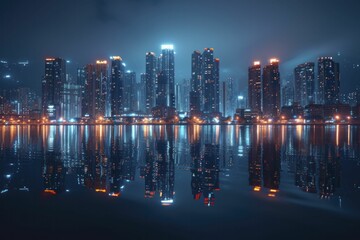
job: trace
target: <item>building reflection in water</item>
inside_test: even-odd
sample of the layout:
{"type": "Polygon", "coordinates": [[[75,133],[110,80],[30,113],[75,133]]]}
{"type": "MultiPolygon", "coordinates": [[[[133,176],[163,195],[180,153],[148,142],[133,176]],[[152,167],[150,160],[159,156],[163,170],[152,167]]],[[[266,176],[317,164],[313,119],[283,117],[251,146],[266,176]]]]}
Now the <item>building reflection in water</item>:
{"type": "Polygon", "coordinates": [[[277,128],[273,129],[266,126],[255,126],[252,128],[251,141],[252,147],[251,145],[249,152],[249,162],[248,166],[249,172],[249,185],[253,187],[253,190],[257,192],[261,191],[263,186],[265,188],[269,197],[275,197],[277,192],[279,191],[280,181],[281,160],[280,153],[280,148],[281,140],[279,137],[279,132],[277,128]]]}
{"type": "Polygon", "coordinates": [[[64,166],[61,152],[61,145],[59,144],[60,140],[60,129],[54,126],[50,126],[45,132],[46,137],[48,141],[44,149],[43,169],[44,189],[44,193],[49,194],[55,195],[55,194],[63,192],[65,187],[65,178],[66,170],[64,166]]]}
{"type": "Polygon", "coordinates": [[[140,174],[141,178],[144,178],[145,186],[145,198],[154,198],[157,191],[159,194],[161,204],[165,206],[172,205],[174,202],[175,191],[174,187],[175,181],[175,166],[174,131],[173,126],[159,126],[154,133],[153,137],[149,137],[148,133],[149,129],[146,127],[144,132],[145,142],[145,147],[142,151],[144,152],[145,160],[144,166],[140,167],[140,174]]]}
{"type": "Polygon", "coordinates": [[[43,157],[41,137],[40,129],[36,126],[30,126],[26,127],[20,126],[1,126],[0,129],[0,194],[4,194],[10,191],[39,191],[36,187],[41,180],[41,178],[36,177],[41,175],[41,165],[40,161],[43,157]]]}
{"type": "MultiPolygon", "coordinates": [[[[191,183],[192,193],[195,200],[200,200],[202,195],[204,199],[204,204],[208,206],[214,206],[215,202],[215,196],[214,191],[220,190],[219,173],[220,151],[219,144],[208,143],[202,144],[201,140],[199,126],[192,126],[189,128],[190,140],[191,169],[191,183]]],[[[216,131],[216,136],[218,136],[218,131],[216,131]]],[[[204,138],[206,142],[206,138],[204,138]]]]}
{"type": "Polygon", "coordinates": [[[174,187],[175,176],[174,155],[174,143],[173,126],[165,126],[160,128],[160,132],[159,133],[160,137],[156,141],[156,148],[157,152],[156,157],[158,171],[156,177],[158,190],[160,195],[162,205],[170,205],[173,203],[175,194],[174,187]]]}
{"type": "Polygon", "coordinates": [[[360,182],[359,175],[353,174],[346,177],[346,182],[342,180],[344,166],[355,174],[360,154],[359,146],[360,130],[355,126],[188,126],[99,126],[0,126],[0,191],[2,195],[10,191],[37,191],[52,195],[84,188],[118,198],[135,181],[140,181],[144,187],[142,191],[146,199],[152,199],[163,205],[173,205],[175,198],[175,172],[178,176],[185,173],[191,173],[190,182],[192,198],[201,201],[207,206],[214,206],[216,191],[220,190],[220,182],[224,187],[233,179],[231,174],[237,171],[248,171],[248,183],[252,190],[269,197],[281,197],[281,185],[289,182],[301,192],[318,194],[320,198],[330,198],[336,194],[341,195],[358,188],[360,182]],[[140,178],[137,179],[137,170],[140,178]]]}

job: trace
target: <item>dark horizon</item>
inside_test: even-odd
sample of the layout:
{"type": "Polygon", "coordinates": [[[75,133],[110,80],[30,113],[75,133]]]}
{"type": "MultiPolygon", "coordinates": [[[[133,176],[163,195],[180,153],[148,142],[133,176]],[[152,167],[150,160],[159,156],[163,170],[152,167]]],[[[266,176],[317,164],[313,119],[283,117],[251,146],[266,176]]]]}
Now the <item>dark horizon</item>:
{"type": "Polygon", "coordinates": [[[247,79],[247,69],[253,60],[260,60],[263,66],[272,57],[280,58],[280,69],[282,82],[288,78],[298,64],[311,61],[316,62],[319,56],[332,56],[340,63],[341,73],[341,92],[349,92],[359,77],[360,49],[357,44],[360,40],[360,33],[355,30],[360,19],[357,10],[360,6],[359,2],[349,0],[344,2],[330,1],[284,1],[280,0],[270,1],[227,1],[221,4],[214,1],[174,1],[166,2],[161,0],[147,1],[115,1],[107,0],[85,1],[38,1],[34,2],[18,0],[12,1],[6,0],[1,3],[0,24],[2,31],[0,58],[12,61],[29,60],[32,70],[31,77],[25,84],[40,89],[41,78],[44,73],[44,58],[50,56],[61,57],[71,61],[69,73],[75,75],[75,68],[90,63],[94,63],[96,59],[108,58],[113,55],[121,55],[129,69],[136,72],[138,81],[140,73],[145,72],[145,53],[152,50],[158,55],[160,51],[160,45],[166,43],[174,44],[176,53],[175,68],[177,82],[190,78],[191,54],[194,50],[202,50],[206,47],[213,47],[215,56],[220,58],[221,81],[231,77],[240,82],[240,89],[245,90],[247,79]]]}

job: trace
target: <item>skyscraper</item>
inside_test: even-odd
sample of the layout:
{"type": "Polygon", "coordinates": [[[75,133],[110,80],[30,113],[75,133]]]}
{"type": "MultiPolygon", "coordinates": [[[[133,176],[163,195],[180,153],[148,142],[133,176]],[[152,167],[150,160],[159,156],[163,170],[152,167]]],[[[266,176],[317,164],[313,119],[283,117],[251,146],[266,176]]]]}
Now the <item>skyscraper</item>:
{"type": "Polygon", "coordinates": [[[124,90],[124,73],[125,75],[122,59],[120,56],[114,56],[112,57],[111,66],[111,81],[110,85],[111,107],[111,116],[118,116],[122,114],[124,109],[124,100],[123,96],[124,90]]]}
{"type": "Polygon", "coordinates": [[[168,102],[167,103],[168,91],[168,84],[167,77],[164,71],[162,71],[158,74],[157,78],[157,82],[156,101],[156,106],[166,107],[168,102]]]}
{"type": "Polygon", "coordinates": [[[106,60],[97,60],[95,64],[90,64],[86,65],[85,70],[85,96],[83,100],[83,108],[84,112],[82,113],[84,116],[88,116],[94,119],[96,118],[105,116],[106,99],[108,88],[108,71],[107,73],[108,64],[106,60]]]}
{"type": "Polygon", "coordinates": [[[226,81],[225,80],[226,84],[226,111],[225,109],[226,115],[223,112],[224,116],[231,116],[235,113],[237,98],[236,96],[238,92],[235,86],[234,80],[232,77],[228,77],[226,81]]]}
{"type": "Polygon", "coordinates": [[[201,105],[203,92],[202,79],[202,56],[200,52],[200,51],[195,50],[197,51],[194,51],[191,57],[192,58],[191,75],[191,83],[190,90],[191,88],[190,97],[190,114],[193,115],[198,115],[201,110],[201,105]]]}
{"type": "Polygon", "coordinates": [[[280,113],[280,107],[281,109],[280,102],[281,98],[280,91],[280,80],[279,63],[279,59],[270,59],[270,64],[265,66],[263,69],[262,88],[262,111],[264,116],[269,117],[278,117],[280,113]]]}
{"type": "Polygon", "coordinates": [[[213,53],[214,49],[212,48],[205,48],[202,57],[202,70],[203,92],[203,111],[206,113],[215,113],[219,112],[219,59],[214,59],[213,53]]]}
{"type": "Polygon", "coordinates": [[[81,116],[81,112],[82,108],[81,103],[82,95],[82,91],[81,86],[76,84],[66,83],[65,85],[64,83],[62,90],[61,111],[61,115],[65,120],[69,120],[82,117],[81,116]]]}
{"type": "Polygon", "coordinates": [[[123,97],[124,99],[124,111],[127,112],[133,112],[137,110],[136,91],[135,86],[136,88],[136,73],[132,71],[129,70],[125,72],[124,85],[123,97]]]}
{"type": "Polygon", "coordinates": [[[314,70],[314,63],[312,62],[309,62],[298,65],[294,70],[295,84],[295,101],[299,103],[300,105],[304,107],[310,103],[314,103],[315,99],[315,91],[314,70]]]}
{"type": "Polygon", "coordinates": [[[318,60],[318,103],[323,104],[334,104],[339,103],[340,81],[340,73],[339,64],[333,61],[332,57],[320,57],[318,60]]]}
{"type": "Polygon", "coordinates": [[[249,67],[248,72],[248,102],[250,109],[254,112],[261,113],[261,65],[259,61],[255,61],[252,66],[249,67]]]}
{"type": "Polygon", "coordinates": [[[281,106],[292,106],[294,103],[294,78],[293,74],[289,74],[284,77],[283,76],[281,87],[282,88],[281,93],[281,106]]]}
{"type": "Polygon", "coordinates": [[[200,52],[200,51],[197,50],[192,53],[192,57],[191,76],[191,91],[194,91],[200,93],[202,92],[202,56],[200,52]]]}
{"type": "Polygon", "coordinates": [[[161,71],[164,78],[166,78],[162,80],[165,81],[167,85],[166,94],[167,99],[166,106],[170,107],[175,108],[175,73],[174,52],[174,47],[175,46],[166,44],[161,46],[162,53],[161,58],[161,71]]]}
{"type": "Polygon", "coordinates": [[[60,110],[61,104],[61,91],[66,81],[66,61],[61,58],[45,58],[45,75],[42,82],[42,111],[43,115],[53,119],[60,117],[61,109],[60,110]]]}
{"type": "Polygon", "coordinates": [[[215,89],[215,99],[214,108],[214,112],[220,112],[220,60],[219,58],[215,58],[214,61],[214,71],[215,89]]]}
{"type": "Polygon", "coordinates": [[[190,81],[187,79],[183,79],[180,83],[176,84],[176,108],[178,112],[185,112],[189,111],[189,107],[190,105],[189,101],[190,97],[190,81]]]}
{"type": "Polygon", "coordinates": [[[156,86],[157,78],[156,80],[157,74],[157,59],[154,52],[147,52],[146,55],[146,69],[145,92],[146,108],[146,112],[147,114],[151,113],[151,109],[155,106],[156,92],[156,86]]]}
{"type": "MultiPolygon", "coordinates": [[[[138,105],[139,111],[149,114],[151,114],[147,112],[147,105],[146,88],[146,73],[141,73],[140,76],[140,80],[138,90],[138,105]]],[[[155,95],[156,97],[156,92],[155,95]]],[[[154,99],[156,99],[155,97],[154,99]]],[[[154,87],[155,89],[155,86],[154,87]]]]}

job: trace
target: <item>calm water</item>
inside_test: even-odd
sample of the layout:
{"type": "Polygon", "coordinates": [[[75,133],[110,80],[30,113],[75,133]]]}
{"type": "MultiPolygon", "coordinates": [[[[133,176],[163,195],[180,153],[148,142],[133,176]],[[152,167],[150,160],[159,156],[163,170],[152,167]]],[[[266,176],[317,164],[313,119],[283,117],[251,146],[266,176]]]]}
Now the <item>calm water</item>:
{"type": "Polygon", "coordinates": [[[61,239],[105,237],[109,239],[124,237],[132,238],[232,238],[256,238],[301,239],[305,237],[316,238],[338,238],[359,239],[360,213],[360,126],[338,126],[0,126],[0,203],[2,231],[12,238],[27,237],[37,239],[57,238],[61,239]]]}

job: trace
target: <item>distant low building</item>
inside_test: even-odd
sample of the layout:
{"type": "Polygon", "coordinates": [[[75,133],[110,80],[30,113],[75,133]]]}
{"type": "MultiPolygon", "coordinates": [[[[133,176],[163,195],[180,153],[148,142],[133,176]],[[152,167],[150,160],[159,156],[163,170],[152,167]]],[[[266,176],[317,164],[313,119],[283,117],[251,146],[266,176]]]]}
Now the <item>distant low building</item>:
{"type": "Polygon", "coordinates": [[[293,105],[289,106],[283,106],[281,109],[281,116],[285,118],[286,119],[291,119],[301,117],[305,116],[304,115],[304,108],[298,103],[294,103],[293,105]]]}
{"type": "Polygon", "coordinates": [[[177,115],[176,108],[163,106],[159,106],[152,108],[152,114],[154,118],[165,119],[172,119],[176,117],[177,115]]]}
{"type": "Polygon", "coordinates": [[[313,119],[311,120],[318,119],[323,119],[324,115],[324,109],[322,104],[310,104],[306,106],[305,105],[304,114],[305,119],[313,119]]]}
{"type": "Polygon", "coordinates": [[[330,104],[328,105],[324,105],[324,119],[331,119],[337,116],[340,118],[345,118],[351,115],[351,108],[349,104],[330,104]]]}

